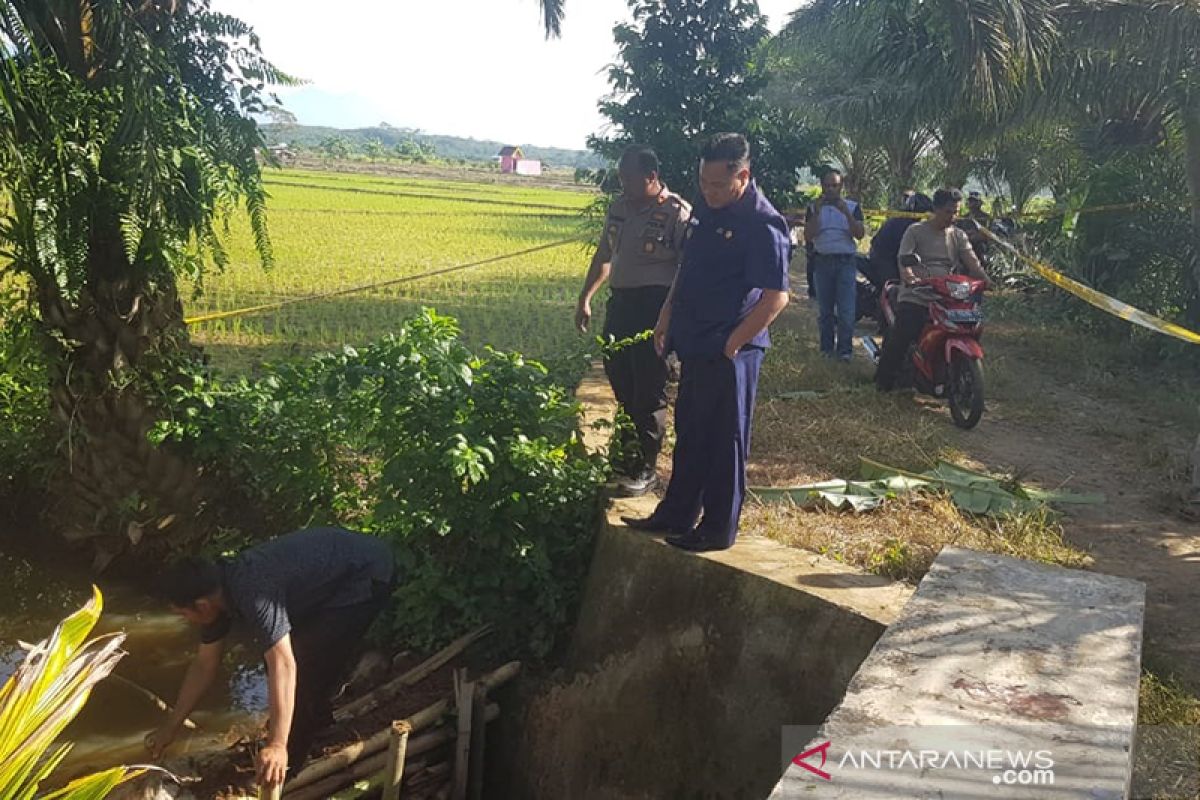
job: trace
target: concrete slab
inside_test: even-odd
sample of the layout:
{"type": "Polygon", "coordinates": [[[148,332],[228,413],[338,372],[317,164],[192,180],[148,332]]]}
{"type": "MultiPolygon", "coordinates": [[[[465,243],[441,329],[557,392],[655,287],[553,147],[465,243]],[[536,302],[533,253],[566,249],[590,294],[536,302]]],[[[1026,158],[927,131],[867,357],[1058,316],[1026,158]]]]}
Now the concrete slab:
{"type": "Polygon", "coordinates": [[[799,728],[785,734],[784,761],[807,751],[800,764],[791,764],[770,797],[774,800],[798,798],[898,800],[902,798],[977,798],[1118,800],[1128,794],[1137,711],[1144,601],[1144,584],[1110,576],[1060,568],[957,548],[945,548],[899,618],[880,639],[851,682],[841,703],[816,734],[799,728]]]}
{"type": "Polygon", "coordinates": [[[508,796],[534,799],[593,798],[600,800],[689,797],[765,797],[783,772],[778,753],[781,726],[791,723],[819,724],[837,703],[854,672],[912,592],[910,588],[865,575],[835,562],[769,540],[746,537],[730,552],[698,556],[672,548],[657,538],[629,529],[616,521],[620,514],[646,515],[654,506],[651,498],[615,502],[608,523],[600,532],[579,618],[563,672],[534,691],[511,738],[521,741],[515,772],[520,780],[508,796]]]}

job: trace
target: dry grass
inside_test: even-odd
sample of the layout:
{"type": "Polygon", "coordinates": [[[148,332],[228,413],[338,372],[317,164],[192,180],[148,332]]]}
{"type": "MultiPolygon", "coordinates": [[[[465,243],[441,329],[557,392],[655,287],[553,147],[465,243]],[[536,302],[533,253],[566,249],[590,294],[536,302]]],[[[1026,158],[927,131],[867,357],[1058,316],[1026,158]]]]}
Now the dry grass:
{"type": "Polygon", "coordinates": [[[1133,786],[1130,796],[1157,800],[1194,799],[1200,796],[1200,699],[1190,693],[1169,673],[1145,669],[1142,675],[1139,692],[1138,736],[1135,751],[1133,786]]]}
{"type": "MultiPolygon", "coordinates": [[[[857,478],[863,456],[904,470],[923,471],[941,460],[961,463],[965,457],[954,445],[964,435],[953,427],[943,403],[905,393],[879,394],[871,381],[873,367],[860,355],[849,365],[821,359],[817,351],[814,313],[809,303],[795,302],[771,330],[775,346],[765,361],[757,409],[749,475],[750,485],[787,486],[834,478],[857,478]]],[[[892,500],[879,510],[863,514],[807,510],[781,505],[747,507],[742,527],[893,579],[918,582],[942,547],[951,544],[1071,567],[1086,566],[1087,554],[1065,543],[1058,515],[1047,508],[1001,518],[973,517],[961,513],[945,496],[914,495],[892,500]]],[[[999,363],[1001,382],[1012,388],[1013,406],[1028,396],[1031,414],[1044,416],[1044,399],[1036,392],[1020,392],[1017,363],[999,363]]]]}
{"type": "Polygon", "coordinates": [[[954,545],[1070,567],[1087,566],[1087,555],[1065,543],[1055,514],[1046,509],[998,518],[970,517],[961,513],[946,496],[916,494],[890,500],[880,510],[860,514],[822,510],[805,510],[792,505],[751,505],[745,511],[743,528],[889,578],[915,583],[923,576],[943,546],[954,545]]]}

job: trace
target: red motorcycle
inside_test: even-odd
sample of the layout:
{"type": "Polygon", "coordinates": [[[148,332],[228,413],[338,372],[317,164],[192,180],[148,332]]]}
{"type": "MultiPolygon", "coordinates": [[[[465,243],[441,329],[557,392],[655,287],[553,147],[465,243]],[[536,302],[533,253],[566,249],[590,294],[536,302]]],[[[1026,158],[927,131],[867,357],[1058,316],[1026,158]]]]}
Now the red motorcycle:
{"type": "MultiPolygon", "coordinates": [[[[937,298],[928,305],[929,318],[905,361],[896,385],[913,387],[923,394],[948,399],[953,422],[960,428],[971,429],[980,421],[984,408],[984,392],[982,368],[983,350],[979,342],[983,329],[982,298],[986,283],[960,274],[919,280],[911,285],[929,287],[937,298]]],[[[900,287],[899,281],[888,281],[880,299],[881,330],[884,334],[895,323],[897,298],[900,287]]],[[[863,337],[862,343],[874,362],[878,362],[881,349],[872,337],[863,337]]]]}

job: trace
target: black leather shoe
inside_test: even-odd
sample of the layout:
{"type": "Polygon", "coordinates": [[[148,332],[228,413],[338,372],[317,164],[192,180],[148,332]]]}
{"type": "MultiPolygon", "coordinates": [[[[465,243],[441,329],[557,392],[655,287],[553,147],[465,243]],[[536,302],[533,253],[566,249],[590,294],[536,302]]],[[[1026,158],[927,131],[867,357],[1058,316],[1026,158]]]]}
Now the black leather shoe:
{"type": "Polygon", "coordinates": [[[686,551],[695,552],[701,552],[714,551],[728,549],[726,545],[711,542],[693,534],[680,534],[666,537],[665,541],[669,544],[675,547],[686,551]]]}

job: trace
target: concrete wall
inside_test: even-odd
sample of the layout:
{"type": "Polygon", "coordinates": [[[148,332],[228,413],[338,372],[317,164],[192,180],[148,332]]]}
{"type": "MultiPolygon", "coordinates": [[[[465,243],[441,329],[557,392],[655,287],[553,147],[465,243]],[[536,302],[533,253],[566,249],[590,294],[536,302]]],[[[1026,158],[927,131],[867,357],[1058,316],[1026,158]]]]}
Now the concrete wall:
{"type": "Polygon", "coordinates": [[[646,514],[648,501],[625,501],[614,509],[598,541],[579,621],[564,671],[525,691],[528,697],[511,734],[517,744],[511,786],[494,794],[546,800],[648,798],[765,797],[780,777],[781,726],[819,724],[840,700],[853,674],[911,593],[907,587],[858,572],[818,556],[755,537],[744,537],[733,550],[699,556],[678,551],[653,537],[635,532],[616,522],[620,513],[646,514]]]}

